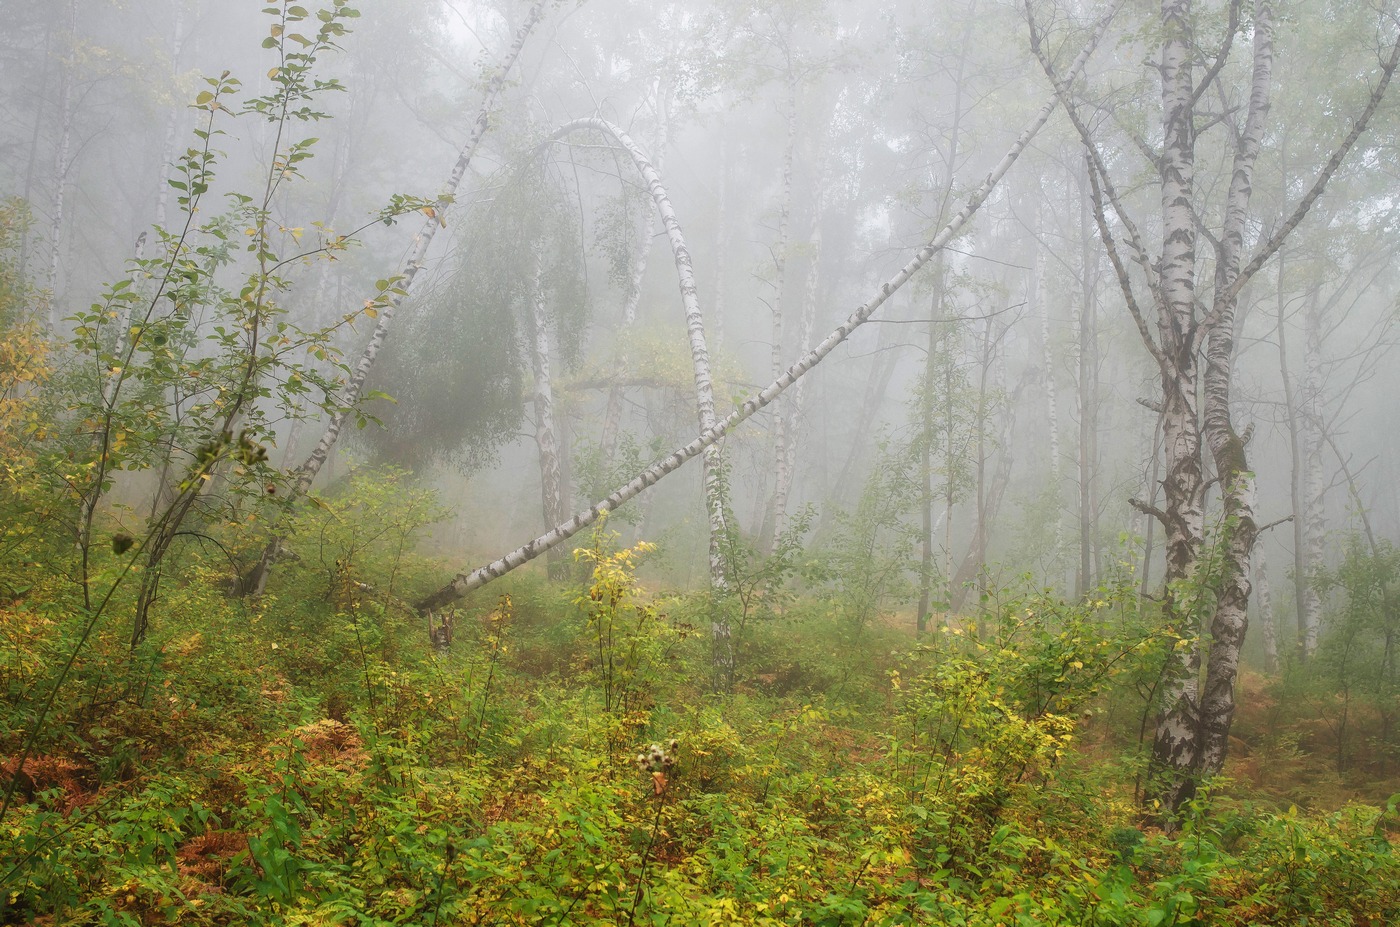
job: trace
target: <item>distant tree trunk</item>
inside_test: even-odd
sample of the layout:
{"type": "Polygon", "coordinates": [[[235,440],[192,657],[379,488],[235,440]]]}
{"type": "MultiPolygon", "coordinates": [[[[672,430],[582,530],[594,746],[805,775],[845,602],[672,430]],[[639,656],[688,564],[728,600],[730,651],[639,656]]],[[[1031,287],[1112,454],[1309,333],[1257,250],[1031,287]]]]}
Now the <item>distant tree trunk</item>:
{"type": "Polygon", "coordinates": [[[1263,550],[1258,550],[1254,556],[1254,585],[1257,591],[1258,616],[1262,627],[1265,658],[1264,671],[1271,677],[1279,672],[1279,659],[1276,624],[1273,612],[1266,560],[1263,550]]]}
{"type": "MultiPolygon", "coordinates": [[[[1318,490],[1315,464],[1319,464],[1312,442],[1318,440],[1315,425],[1308,421],[1309,412],[1316,412],[1316,405],[1310,405],[1308,391],[1312,386],[1306,371],[1301,384],[1294,380],[1288,354],[1288,328],[1285,314],[1286,300],[1283,290],[1284,275],[1280,267],[1276,300],[1276,320],[1280,371],[1284,392],[1284,411],[1288,428],[1291,462],[1290,476],[1296,627],[1296,654],[1305,663],[1312,657],[1316,644],[1321,608],[1320,596],[1310,580],[1314,569],[1313,548],[1309,534],[1309,518],[1313,514],[1310,500],[1318,490]]],[[[1305,321],[1305,372],[1308,366],[1309,317],[1316,316],[1318,295],[1314,292],[1308,296],[1305,321]]]]}
{"type": "MultiPolygon", "coordinates": [[[[947,282],[945,261],[940,254],[934,267],[929,321],[926,332],[925,363],[920,385],[920,430],[921,552],[920,589],[916,633],[925,633],[931,615],[934,580],[934,450],[935,439],[934,404],[939,352],[950,352],[954,321],[943,317],[953,315],[947,304],[947,282]],[[939,336],[939,326],[944,326],[944,338],[939,336]]],[[[962,34],[954,79],[952,117],[948,131],[946,149],[937,153],[945,168],[944,184],[938,194],[938,218],[942,222],[951,202],[961,140],[961,127],[964,114],[965,74],[976,4],[969,9],[970,18],[962,34]]],[[[953,598],[952,583],[951,546],[953,494],[951,364],[944,364],[944,417],[942,433],[945,453],[944,532],[942,577],[946,585],[944,598],[946,609],[953,598]]]]}
{"type": "Polygon", "coordinates": [[[1078,504],[1079,564],[1076,582],[1076,595],[1082,596],[1097,583],[1095,563],[1098,546],[1098,500],[1096,480],[1098,465],[1098,426],[1097,282],[1094,271],[1096,260],[1091,247],[1092,221],[1086,197],[1081,199],[1081,254],[1080,295],[1077,314],[1077,397],[1079,425],[1078,455],[1078,504]]]}
{"type": "Polygon", "coordinates": [[[1065,549],[1065,532],[1062,514],[1062,491],[1063,479],[1059,425],[1059,405],[1055,372],[1056,366],[1052,335],[1050,302],[1045,297],[1045,252],[1041,245],[1042,227],[1041,208],[1037,200],[1033,215],[1032,233],[1033,237],[1031,267],[1027,284],[1027,311],[1029,316],[1040,320],[1042,381],[1045,395],[1050,494],[1053,510],[1053,561],[1058,572],[1061,557],[1065,549]]]}
{"type": "MultiPolygon", "coordinates": [[[[926,632],[932,613],[936,571],[935,558],[937,549],[934,512],[940,497],[936,490],[935,447],[938,430],[935,426],[934,392],[937,378],[936,357],[949,350],[948,343],[938,337],[937,321],[945,316],[946,284],[945,262],[940,254],[935,260],[931,270],[930,321],[926,331],[924,368],[920,385],[920,503],[920,591],[916,622],[916,633],[921,635],[926,632]]],[[[946,584],[951,581],[946,555],[942,567],[942,579],[946,584]]],[[[947,610],[951,588],[945,590],[944,606],[947,610]]],[[[946,445],[951,439],[946,430],[942,436],[946,445]]],[[[946,476],[951,480],[951,470],[946,476]]]]}
{"type": "Polygon", "coordinates": [[[868,367],[859,410],[855,418],[842,465],[835,480],[833,497],[825,509],[822,523],[837,508],[849,503],[852,497],[852,490],[857,488],[860,463],[870,449],[877,426],[881,419],[881,410],[887,400],[896,365],[896,352],[888,349],[900,339],[895,330],[899,326],[882,326],[876,334],[877,344],[876,351],[868,367]]]}
{"type": "Polygon", "coordinates": [[[727,259],[731,238],[730,178],[729,141],[728,133],[721,133],[719,142],[716,202],[715,237],[714,244],[716,258],[712,302],[713,345],[716,352],[723,348],[725,332],[725,317],[727,305],[727,259]]]}
{"type": "Polygon", "coordinates": [[[1300,396],[1302,435],[1301,475],[1302,510],[1294,518],[1303,523],[1297,537],[1301,540],[1303,554],[1296,580],[1300,608],[1301,652],[1304,660],[1312,659],[1317,649],[1322,617],[1322,599],[1313,581],[1324,560],[1325,519],[1324,490],[1321,477],[1323,441],[1321,431],[1323,419],[1321,397],[1323,387],[1321,342],[1322,338],[1321,302],[1315,292],[1306,302],[1304,308],[1304,373],[1300,396]]]}
{"type": "MultiPolygon", "coordinates": [[[[790,424],[782,431],[783,437],[776,462],[773,502],[773,537],[781,536],[785,529],[789,497],[794,480],[797,455],[797,423],[802,416],[805,381],[798,381],[794,386],[791,397],[787,401],[786,418],[790,424]]],[[[815,318],[819,301],[819,288],[822,241],[823,198],[819,193],[808,240],[810,258],[799,317],[798,349],[803,352],[809,350],[815,326],[815,318]]],[[[826,189],[825,173],[817,189],[826,189]]],[[[771,537],[767,550],[773,549],[771,537]]]]}
{"type": "MultiPolygon", "coordinates": [[[[1014,460],[1012,445],[1016,408],[1030,379],[1023,379],[1017,386],[1003,413],[998,461],[990,482],[983,490],[980,486],[983,477],[979,472],[979,512],[968,550],[950,584],[952,600],[949,606],[953,612],[961,611],[973,582],[985,577],[987,556],[992,530],[995,523],[1011,477],[1014,460]]],[[[986,593],[986,586],[984,581],[979,587],[979,593],[986,593]]]]}
{"type": "MultiPolygon", "coordinates": [[[[784,303],[786,296],[790,243],[790,224],[793,193],[793,177],[797,138],[797,90],[795,78],[790,74],[787,83],[787,137],[783,160],[782,177],[779,198],[778,233],[773,252],[775,278],[771,305],[770,372],[775,380],[782,373],[784,352],[784,303]]],[[[779,470],[786,455],[792,425],[790,404],[780,403],[773,407],[773,424],[772,451],[775,468],[779,470]]],[[[774,488],[766,498],[766,503],[759,521],[759,550],[766,554],[771,552],[776,531],[778,496],[777,477],[774,488]]]]}
{"type": "MultiPolygon", "coordinates": [[[[530,310],[527,327],[531,343],[531,359],[534,378],[533,401],[535,424],[535,439],[541,473],[541,499],[545,526],[549,527],[559,523],[568,517],[570,506],[562,476],[561,451],[557,437],[550,358],[550,322],[547,310],[544,283],[544,244],[537,241],[535,248],[530,310]]],[[[547,560],[549,578],[558,581],[566,578],[568,566],[562,547],[550,550],[547,560]]]]}
{"type": "MultiPolygon", "coordinates": [[[[650,253],[655,235],[658,214],[653,205],[645,210],[641,233],[633,254],[632,269],[629,286],[623,309],[619,334],[630,332],[635,323],[650,253]]],[[[604,466],[610,465],[614,457],[620,429],[625,388],[616,383],[609,390],[600,445],[604,466]]],[[[658,87],[657,124],[654,151],[654,165],[659,173],[662,167],[668,135],[664,111],[661,104],[661,94],[658,87]]],[[[619,376],[627,369],[628,359],[625,354],[618,359],[617,371],[619,376]]]]}
{"type": "Polygon", "coordinates": [[[49,328],[56,331],[63,314],[62,301],[58,298],[60,270],[65,219],[66,194],[69,181],[70,158],[74,120],[73,87],[77,62],[77,0],[70,0],[66,30],[67,57],[61,69],[59,111],[59,139],[54,158],[53,177],[52,211],[50,217],[50,262],[47,274],[47,286],[51,294],[50,303],[49,328]]]}

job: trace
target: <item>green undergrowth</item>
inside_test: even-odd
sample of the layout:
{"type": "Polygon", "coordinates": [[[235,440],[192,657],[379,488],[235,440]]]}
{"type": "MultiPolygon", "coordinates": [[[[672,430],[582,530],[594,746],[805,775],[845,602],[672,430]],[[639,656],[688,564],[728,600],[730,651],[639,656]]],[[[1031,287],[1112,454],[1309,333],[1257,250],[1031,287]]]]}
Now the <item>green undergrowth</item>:
{"type": "MultiPolygon", "coordinates": [[[[359,547],[355,558],[303,547],[267,596],[255,603],[225,597],[214,562],[191,561],[168,589],[159,632],[134,652],[117,626],[87,641],[28,758],[0,832],[4,924],[797,924],[1102,925],[1389,924],[1400,904],[1400,873],[1390,841],[1398,823],[1395,803],[1302,813],[1237,787],[1204,791],[1173,836],[1146,825],[1134,803],[1133,704],[1165,654],[1123,592],[1074,605],[1036,593],[1001,598],[968,623],[943,625],[922,642],[876,623],[846,621],[838,608],[807,600],[744,630],[733,689],[711,691],[709,600],[642,593],[633,577],[647,547],[617,551],[603,535],[579,554],[578,583],[552,586],[533,576],[508,579],[457,611],[451,651],[434,653],[422,622],[385,588],[431,581],[420,564],[359,547]]],[[[5,605],[5,754],[9,773],[57,663],[75,646],[82,622],[57,608],[58,592],[5,605]]]]}

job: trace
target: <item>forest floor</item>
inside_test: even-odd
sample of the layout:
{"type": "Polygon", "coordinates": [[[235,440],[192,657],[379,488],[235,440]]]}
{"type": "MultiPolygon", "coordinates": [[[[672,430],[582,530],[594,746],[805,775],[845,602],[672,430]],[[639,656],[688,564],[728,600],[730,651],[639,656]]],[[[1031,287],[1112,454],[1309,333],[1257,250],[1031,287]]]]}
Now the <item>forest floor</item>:
{"type": "MultiPolygon", "coordinates": [[[[792,596],[743,624],[733,685],[714,686],[706,599],[640,593],[624,561],[608,560],[590,582],[554,585],[527,574],[462,607],[451,651],[434,654],[420,621],[391,598],[307,567],[290,565],[269,597],[254,603],[225,598],[211,566],[194,566],[164,597],[160,630],[134,652],[119,621],[98,628],[82,646],[17,777],[14,771],[56,670],[78,644],[82,625],[42,583],[0,609],[6,652],[1,776],[15,785],[0,831],[3,924],[404,924],[1219,925],[1276,924],[1395,925],[1400,903],[1395,774],[1380,769],[1372,714],[1350,705],[1344,771],[1337,773],[1339,702],[1298,682],[1245,674],[1227,775],[1196,799],[1170,836],[1139,803],[1143,701],[1164,655],[1123,596],[1075,605],[1037,594],[1006,600],[976,621],[913,640],[907,628],[843,623],[828,602],[792,596]]],[[[429,566],[396,567],[394,582],[431,588],[429,566]]]]}

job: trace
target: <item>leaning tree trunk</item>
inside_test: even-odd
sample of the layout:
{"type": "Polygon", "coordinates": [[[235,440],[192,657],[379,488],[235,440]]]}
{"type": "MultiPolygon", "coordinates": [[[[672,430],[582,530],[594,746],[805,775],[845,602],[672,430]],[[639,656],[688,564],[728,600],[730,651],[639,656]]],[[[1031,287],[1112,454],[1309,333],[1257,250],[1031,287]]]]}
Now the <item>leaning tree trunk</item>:
{"type": "MultiPolygon", "coordinates": [[[[942,251],[975,214],[1058,106],[1058,94],[1045,103],[954,217],[903,268],[818,345],[791,365],[779,378],[758,393],[751,396],[715,426],[655,464],[593,506],[497,560],[470,571],[459,573],[450,583],[416,603],[418,611],[429,614],[530,561],[633,498],[727,435],[732,429],[769,404],[826,357],[868,319],[931,258],[942,251]]],[[[1118,4],[1098,21],[1091,37],[1081,51],[1069,73],[1069,80],[1077,79],[1108,26],[1118,4]]]]}
{"type": "MultiPolygon", "coordinates": [[[[295,478],[285,500],[286,505],[293,504],[306,494],[326,462],[362,392],[387,336],[398,307],[410,292],[437,231],[445,225],[445,216],[453,202],[457,190],[490,125],[490,117],[506,85],[506,79],[531,33],[542,17],[547,0],[538,0],[531,7],[486,88],[483,101],[468,137],[433,209],[414,238],[412,251],[400,270],[397,287],[401,295],[388,299],[380,309],[374,331],[361,353],[349,382],[340,397],[340,407],[330,418],[320,439],[310,455],[293,473],[295,478]]],[[[253,568],[239,585],[242,592],[257,595],[264,591],[269,573],[280,555],[286,534],[286,525],[279,525],[253,568]]]]}

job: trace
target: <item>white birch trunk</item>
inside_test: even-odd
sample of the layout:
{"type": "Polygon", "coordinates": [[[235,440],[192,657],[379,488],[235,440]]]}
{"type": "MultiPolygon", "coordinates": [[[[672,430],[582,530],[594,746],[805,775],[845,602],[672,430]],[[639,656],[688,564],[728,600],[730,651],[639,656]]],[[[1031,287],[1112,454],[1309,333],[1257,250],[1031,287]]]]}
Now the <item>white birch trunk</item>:
{"type": "MultiPolygon", "coordinates": [[[[1057,95],[1046,102],[948,224],[873,296],[811,350],[796,361],[773,383],[748,399],[716,425],[637,476],[588,509],[577,513],[568,521],[490,563],[457,575],[450,583],[416,603],[420,612],[429,612],[451,602],[526,563],[590,525],[680,467],[780,396],[785,390],[812,369],[876,313],[885,302],[965,227],[1048,119],[1058,104],[1057,95]]],[[[1077,79],[1111,20],[1112,12],[1102,17],[1069,72],[1069,80],[1077,79]]]]}
{"type": "MultiPolygon", "coordinates": [[[[672,247],[684,310],[693,370],[698,418],[701,431],[706,433],[717,426],[711,369],[691,257],[672,205],[660,177],[643,151],[618,127],[595,116],[569,122],[553,133],[552,139],[560,139],[580,129],[590,129],[611,136],[630,156],[649,189],[672,247]]],[[[727,587],[724,552],[726,534],[726,509],[721,475],[722,461],[718,447],[709,444],[704,451],[703,482],[710,529],[709,552],[711,585],[715,590],[724,591],[727,587]]]]}
{"type": "Polygon", "coordinates": [[[1198,774],[1212,777],[1221,771],[1228,752],[1228,738],[1236,706],[1235,687],[1248,621],[1251,558],[1257,534],[1255,478],[1247,463],[1245,443],[1234,428],[1231,404],[1231,387],[1236,349],[1237,278],[1243,261],[1244,239],[1252,190],[1253,171],[1262,143],[1264,125],[1271,103],[1273,52],[1273,13],[1271,0],[1255,0],[1253,70],[1249,108],[1235,154],[1217,260],[1215,299],[1207,344],[1204,380],[1204,437],[1209,444],[1222,490],[1225,520],[1220,542],[1223,548],[1201,708],[1201,757],[1198,774]]]}
{"type": "MultiPolygon", "coordinates": [[[[1095,141],[1069,95],[1070,82],[1058,80],[1041,46],[1042,39],[1027,4],[1033,47],[1068,108],[1088,152],[1097,223],[1129,309],[1147,347],[1161,369],[1163,388],[1161,408],[1165,463],[1165,511],[1135,503],[1163,522],[1167,537],[1167,582],[1163,609],[1186,644],[1163,684],[1164,708],[1154,738],[1152,774],[1145,798],[1160,807],[1169,828],[1202,777],[1217,774],[1224,763],[1235,704],[1234,687],[1247,621],[1250,556],[1256,535],[1254,478],[1247,465],[1244,440],[1234,431],[1229,403],[1235,351],[1237,302],[1241,291],[1305,217],[1375,113],[1400,62],[1400,35],[1396,38],[1364,110],[1285,222],[1241,266],[1253,170],[1269,105],[1272,64],[1272,9],[1270,0],[1255,0],[1253,23],[1253,75],[1245,125],[1237,137],[1233,170],[1224,202],[1225,218],[1217,243],[1214,292],[1208,314],[1198,320],[1194,310],[1200,299],[1194,275],[1197,209],[1193,209],[1195,103],[1204,88],[1192,87],[1191,0],[1162,0],[1161,60],[1163,147],[1160,159],[1162,251],[1158,261],[1148,261],[1137,233],[1110,184],[1095,141]],[[1221,488],[1224,519],[1218,550],[1219,576],[1199,575],[1204,532],[1202,436],[1210,449],[1221,488]],[[1148,279],[1158,314],[1158,335],[1153,338],[1108,223],[1103,203],[1105,190],[1148,279]],[[1199,679],[1202,629],[1195,625],[1204,606],[1211,605],[1210,648],[1203,689],[1199,679]],[[1203,381],[1197,377],[1196,358],[1204,346],[1206,361],[1203,381]],[[1197,422],[1197,390],[1204,399],[1204,417],[1197,422]]],[[[1230,28],[1239,25],[1238,4],[1230,8],[1230,28]]],[[[1213,66],[1207,81],[1217,78],[1223,58],[1213,66]]]]}
{"type": "MultiPolygon", "coordinates": [[[[570,507],[564,486],[554,410],[550,355],[550,324],[544,288],[544,264],[543,243],[537,242],[535,246],[531,301],[528,323],[531,345],[531,359],[533,371],[533,406],[535,422],[535,438],[541,475],[541,502],[545,526],[549,527],[567,518],[570,507]]],[[[561,549],[549,551],[548,570],[551,579],[562,579],[567,566],[561,549]]]]}
{"type": "MultiPolygon", "coordinates": [[[[784,154],[779,203],[778,235],[774,248],[774,265],[775,275],[773,299],[771,304],[770,369],[772,377],[776,379],[783,371],[784,343],[784,303],[786,297],[793,181],[797,134],[797,104],[795,80],[789,75],[787,87],[787,138],[784,154]]],[[[780,403],[774,407],[772,450],[775,470],[779,470],[786,455],[791,426],[789,403],[780,403]]],[[[766,554],[771,552],[778,521],[778,478],[775,474],[774,490],[767,497],[759,522],[759,550],[766,554]]]]}
{"type": "Polygon", "coordinates": [[[1164,36],[1160,62],[1164,144],[1160,167],[1160,197],[1162,228],[1158,338],[1163,386],[1164,484],[1166,568],[1164,605],[1176,633],[1192,642],[1179,653],[1163,687],[1163,710],[1154,734],[1152,779],[1147,795],[1172,814],[1195,792],[1191,772],[1199,761],[1199,632],[1188,606],[1179,600],[1180,589],[1194,579],[1204,532],[1202,459],[1197,407],[1196,326],[1196,229],[1194,221],[1194,123],[1190,0],[1164,0],[1160,10],[1164,36]]]}

